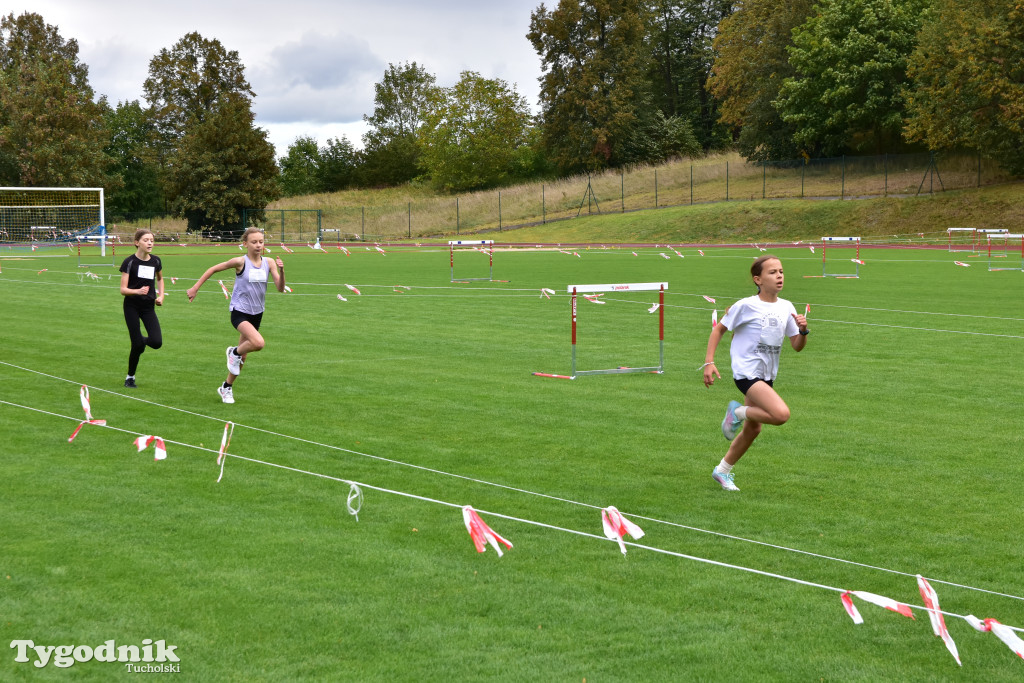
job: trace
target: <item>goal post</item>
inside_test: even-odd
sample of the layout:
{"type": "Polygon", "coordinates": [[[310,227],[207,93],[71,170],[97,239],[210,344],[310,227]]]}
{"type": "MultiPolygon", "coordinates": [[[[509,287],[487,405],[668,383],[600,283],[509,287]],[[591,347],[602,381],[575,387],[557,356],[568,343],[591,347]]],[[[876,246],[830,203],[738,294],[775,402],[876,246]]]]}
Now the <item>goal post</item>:
{"type": "Polygon", "coordinates": [[[454,240],[448,242],[450,255],[450,276],[451,282],[493,281],[493,240],[454,240]],[[479,277],[469,278],[463,277],[455,278],[455,254],[458,247],[469,247],[475,250],[486,253],[488,257],[488,277],[479,277]]]}
{"type": "Polygon", "coordinates": [[[104,188],[12,187],[0,187],[0,240],[13,245],[26,245],[39,246],[49,244],[78,243],[80,252],[86,246],[97,249],[101,257],[106,257],[107,236],[104,219],[105,201],[104,188]]]}
{"type": "Polygon", "coordinates": [[[536,376],[570,379],[575,379],[580,376],[591,375],[638,373],[647,373],[664,374],[664,294],[668,287],[668,282],[652,282],[647,283],[569,285],[566,290],[571,299],[571,375],[563,375],[535,372],[536,376]],[[599,296],[604,293],[623,292],[639,292],[641,291],[658,291],[659,297],[657,307],[658,317],[659,362],[657,366],[639,367],[622,367],[593,370],[577,370],[577,339],[578,295],[594,295],[599,296]]]}
{"type": "Polygon", "coordinates": [[[859,267],[862,263],[860,257],[861,237],[847,237],[825,236],[822,240],[822,258],[823,270],[822,277],[851,278],[859,278],[859,267]],[[850,262],[854,264],[853,272],[830,272],[829,253],[831,249],[832,267],[837,270],[841,270],[835,264],[845,254],[851,254],[850,262]]]}

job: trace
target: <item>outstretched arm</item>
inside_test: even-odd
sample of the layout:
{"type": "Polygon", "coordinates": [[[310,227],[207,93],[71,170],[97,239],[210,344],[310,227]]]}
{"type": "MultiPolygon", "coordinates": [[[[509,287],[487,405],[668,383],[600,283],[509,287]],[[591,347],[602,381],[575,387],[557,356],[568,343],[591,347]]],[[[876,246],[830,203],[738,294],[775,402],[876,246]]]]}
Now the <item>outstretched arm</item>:
{"type": "Polygon", "coordinates": [[[242,263],[243,256],[239,256],[228,260],[210,267],[193,286],[188,289],[186,293],[190,302],[194,300],[200,288],[214,273],[230,269],[238,270],[242,263]]]}

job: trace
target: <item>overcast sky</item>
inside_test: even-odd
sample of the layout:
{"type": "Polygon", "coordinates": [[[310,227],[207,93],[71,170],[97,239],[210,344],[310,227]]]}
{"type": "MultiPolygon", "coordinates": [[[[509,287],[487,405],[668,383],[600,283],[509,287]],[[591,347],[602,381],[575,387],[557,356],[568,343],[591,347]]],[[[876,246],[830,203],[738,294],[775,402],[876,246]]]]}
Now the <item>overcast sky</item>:
{"type": "Polygon", "coordinates": [[[90,85],[113,104],[137,99],[145,106],[142,89],[151,58],[193,30],[238,52],[256,96],[254,103],[257,125],[266,130],[280,157],[297,136],[312,135],[322,146],[328,138],[344,135],[359,148],[366,128],[361,116],[373,114],[374,84],[381,81],[387,65],[414,61],[436,76],[439,85],[452,86],[464,69],[479,72],[484,78],[500,78],[513,85],[536,112],[541,61],[526,37],[531,15],[542,0],[275,0],[179,0],[160,3],[144,0],[7,0],[2,13],[36,12],[49,24],[57,26],[62,37],[79,41],[79,60],[89,67],[90,85]]]}

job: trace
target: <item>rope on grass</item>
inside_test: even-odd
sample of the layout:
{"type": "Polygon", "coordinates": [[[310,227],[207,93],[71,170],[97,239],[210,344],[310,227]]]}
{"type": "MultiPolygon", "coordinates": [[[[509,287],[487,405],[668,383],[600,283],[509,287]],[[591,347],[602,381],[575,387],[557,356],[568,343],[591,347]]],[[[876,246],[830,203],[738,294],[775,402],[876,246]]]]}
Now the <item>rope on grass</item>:
{"type": "MultiPolygon", "coordinates": [[[[976,630],[993,632],[1020,657],[1024,658],[1024,642],[1014,632],[1024,632],[1023,628],[1003,624],[994,619],[980,620],[973,616],[944,611],[939,608],[937,596],[924,579],[918,574],[917,579],[925,606],[911,605],[865,591],[854,591],[736,564],[728,563],[645,544],[626,541],[619,535],[614,538],[497,512],[481,511],[490,516],[558,532],[596,540],[617,542],[625,555],[625,546],[727,569],[734,570],[840,594],[842,605],[857,625],[863,623],[863,619],[853,603],[851,595],[914,619],[911,610],[924,611],[929,615],[935,634],[941,636],[947,647],[960,665],[960,657],[943,620],[945,616],[963,619],[976,630]]],[[[511,543],[490,530],[472,507],[407,492],[355,482],[332,476],[225,452],[222,443],[218,458],[231,457],[296,473],[349,484],[350,488],[347,506],[352,515],[357,515],[358,507],[353,510],[353,495],[357,494],[360,508],[362,501],[361,486],[375,491],[462,510],[466,525],[479,552],[483,552],[483,539],[492,544],[500,557],[502,553],[498,541],[512,549],[511,543]]],[[[77,418],[1,400],[1,404],[73,421],[77,418]]],[[[212,449],[181,442],[163,440],[183,447],[213,453],[212,449]]],[[[135,434],[128,430],[105,425],[97,425],[120,433],[135,434]]]]}
{"type": "MultiPolygon", "coordinates": [[[[414,464],[281,433],[248,425],[237,425],[245,429],[330,450],[347,453],[420,471],[461,480],[476,484],[591,509],[600,510],[601,506],[472,477],[414,464]]],[[[912,573],[800,549],[692,526],[630,512],[631,517],[675,528],[727,539],[851,566],[907,577],[917,576],[912,573]]],[[[94,386],[95,390],[172,411],[219,422],[219,418],[122,394],[94,386]]],[[[929,577],[932,582],[991,595],[1024,601],[1024,597],[965,584],[929,577]]],[[[81,383],[0,361],[0,365],[4,365],[59,381],[76,384],[81,383]]]]}

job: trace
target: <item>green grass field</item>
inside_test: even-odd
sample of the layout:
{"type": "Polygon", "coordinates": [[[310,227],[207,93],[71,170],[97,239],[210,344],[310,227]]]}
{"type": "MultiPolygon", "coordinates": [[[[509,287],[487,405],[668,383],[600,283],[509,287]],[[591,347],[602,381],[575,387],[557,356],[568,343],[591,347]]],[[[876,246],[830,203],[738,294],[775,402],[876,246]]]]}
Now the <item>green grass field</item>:
{"type": "MultiPolygon", "coordinates": [[[[919,610],[914,621],[857,600],[865,624],[854,626],[834,591],[681,557],[703,558],[835,588],[868,591],[920,606],[914,574],[930,576],[946,611],[1024,627],[1020,487],[1024,272],[988,272],[984,260],[937,250],[865,249],[860,279],[820,279],[821,259],[803,247],[778,250],[788,275],[783,297],[812,307],[807,350],[784,349],[777,388],[793,410],[789,424],[767,428],[735,472],[740,494],[725,493],[709,476],[727,448],[719,428],[726,403],[740,394],[725,378],[709,390],[699,380],[712,313],[753,292],[747,273],[755,248],[655,249],[586,249],[579,258],[554,251],[497,251],[493,283],[451,284],[446,248],[405,248],[284,254],[292,294],[270,293],[262,329],[268,347],[250,357],[235,387],[236,405],[222,405],[214,389],[225,376],[224,349],[236,339],[216,276],[190,305],[183,292],[208,266],[241,252],[159,247],[169,291],[160,315],[165,346],[142,356],[135,392],[122,388],[128,351],[115,268],[91,268],[100,279],[84,277],[73,257],[0,258],[0,635],[0,680],[111,680],[126,674],[125,664],[91,661],[63,669],[17,662],[7,643],[140,645],[145,638],[175,646],[184,680],[946,680],[1021,680],[1024,664],[993,635],[974,632],[962,619],[946,617],[963,659],[960,669],[919,610]],[[628,374],[563,380],[534,377],[532,371],[569,374],[569,284],[667,281],[664,374],[628,374]],[[470,505],[515,547],[503,555],[475,552],[458,507],[470,505]],[[602,535],[600,508],[614,504],[647,534],[626,556],[602,535]],[[159,463],[131,443],[142,433],[166,438],[169,458],[159,463]],[[94,417],[108,421],[67,439],[83,416],[78,391],[89,385],[94,417]],[[237,423],[221,484],[215,455],[227,420],[237,423]],[[360,482],[365,497],[357,519],[347,512],[348,481],[360,482]]],[[[657,364],[656,293],[605,295],[606,305],[579,301],[579,369],[657,364]]],[[[456,276],[486,277],[486,257],[469,251],[457,255],[456,276]]],[[[717,358],[725,375],[729,356],[723,343],[717,358]]]]}

